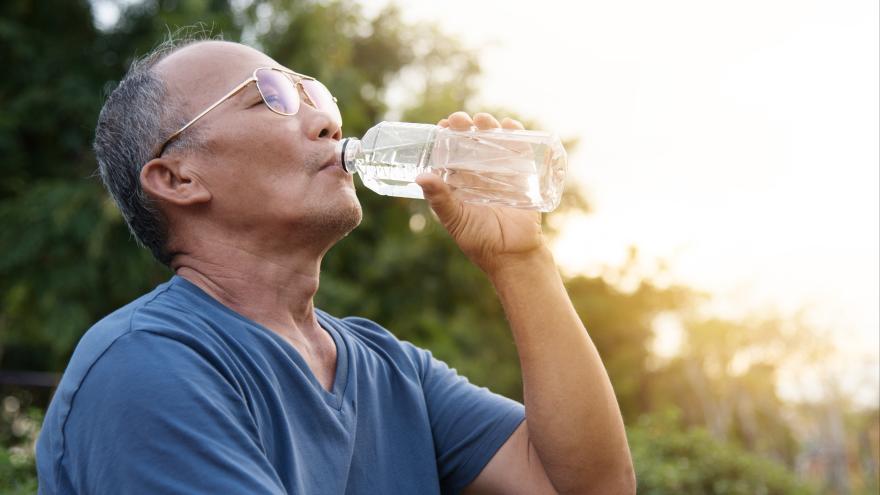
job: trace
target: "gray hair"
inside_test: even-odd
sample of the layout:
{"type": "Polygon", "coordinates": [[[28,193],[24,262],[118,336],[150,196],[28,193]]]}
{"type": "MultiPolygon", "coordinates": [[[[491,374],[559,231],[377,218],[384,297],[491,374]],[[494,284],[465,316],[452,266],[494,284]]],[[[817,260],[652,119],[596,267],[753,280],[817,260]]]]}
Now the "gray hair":
{"type": "MultiPolygon", "coordinates": [[[[159,262],[168,266],[173,254],[167,251],[168,232],[166,219],[153,199],[144,192],[140,180],[141,168],[155,156],[161,143],[183,125],[184,119],[178,110],[180,105],[168,95],[166,84],[154,70],[155,65],[169,55],[186,46],[209,39],[207,36],[178,38],[170,33],[168,39],[141,58],[134,61],[123,78],[108,96],[98,118],[93,146],[101,179],[118,207],[130,231],[140,246],[148,248],[159,262]]],[[[198,146],[197,133],[188,133],[173,141],[166,149],[178,148],[187,151],[198,146]]]]}

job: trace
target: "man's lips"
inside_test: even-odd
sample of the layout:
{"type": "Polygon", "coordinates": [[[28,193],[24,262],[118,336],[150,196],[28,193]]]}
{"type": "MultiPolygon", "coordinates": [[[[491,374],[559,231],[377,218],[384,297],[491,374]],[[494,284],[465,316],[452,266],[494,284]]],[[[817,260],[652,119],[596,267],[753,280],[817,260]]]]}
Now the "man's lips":
{"type": "Polygon", "coordinates": [[[330,167],[337,167],[342,169],[341,164],[338,157],[334,152],[329,159],[323,163],[319,170],[321,171],[330,167]]]}

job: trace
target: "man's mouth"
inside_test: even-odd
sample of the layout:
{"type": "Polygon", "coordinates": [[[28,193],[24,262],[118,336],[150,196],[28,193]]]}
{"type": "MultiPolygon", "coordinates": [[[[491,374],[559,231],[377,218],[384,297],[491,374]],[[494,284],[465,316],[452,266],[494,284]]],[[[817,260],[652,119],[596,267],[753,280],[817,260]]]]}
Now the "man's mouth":
{"type": "Polygon", "coordinates": [[[328,160],[323,163],[319,169],[319,171],[332,167],[342,168],[338,156],[334,153],[328,160]]]}

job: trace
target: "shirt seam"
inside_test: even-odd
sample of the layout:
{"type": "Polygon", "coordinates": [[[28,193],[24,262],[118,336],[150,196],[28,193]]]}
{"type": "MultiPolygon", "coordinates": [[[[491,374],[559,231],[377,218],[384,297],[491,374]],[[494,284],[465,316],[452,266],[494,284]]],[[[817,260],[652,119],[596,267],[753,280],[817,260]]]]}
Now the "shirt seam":
{"type": "Polygon", "coordinates": [[[133,323],[134,316],[149,304],[170,289],[171,284],[168,285],[133,310],[129,318],[126,330],[120,334],[91,362],[79,381],[76,389],[71,395],[68,407],[61,425],[59,429],[61,441],[61,453],[56,463],[55,492],[59,494],[60,490],[61,471],[64,469],[63,463],[67,448],[65,429],[74,405],[75,400],[83,384],[99,360],[122,338],[133,334],[133,323]]]}

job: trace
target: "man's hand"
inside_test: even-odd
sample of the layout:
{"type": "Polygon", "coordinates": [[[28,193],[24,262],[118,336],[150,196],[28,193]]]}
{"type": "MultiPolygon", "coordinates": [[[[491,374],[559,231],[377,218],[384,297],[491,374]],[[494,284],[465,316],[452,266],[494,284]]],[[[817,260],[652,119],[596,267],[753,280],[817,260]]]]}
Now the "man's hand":
{"type": "MultiPolygon", "coordinates": [[[[489,275],[495,274],[499,268],[525,260],[540,252],[545,245],[542,234],[540,212],[493,205],[480,205],[464,203],[453,194],[453,190],[438,176],[431,174],[422,174],[417,179],[432,209],[468,258],[489,275]]],[[[455,130],[467,131],[474,127],[482,130],[499,128],[508,129],[523,129],[522,123],[506,117],[501,124],[492,115],[485,113],[476,113],[473,119],[465,112],[457,112],[440,121],[437,125],[455,130]]]]}

